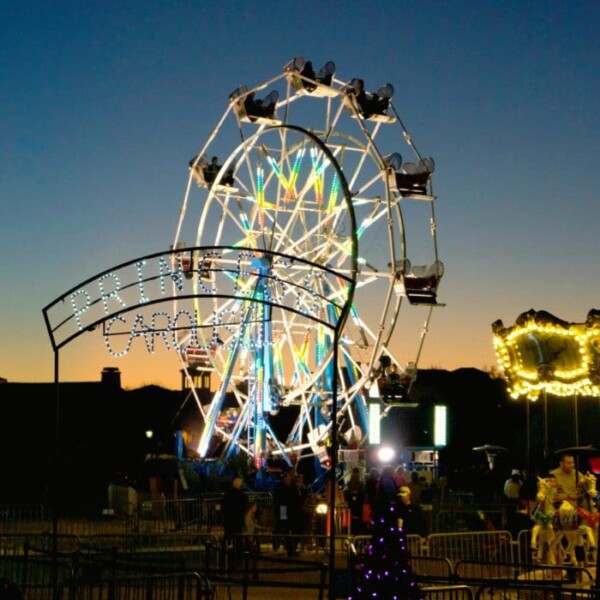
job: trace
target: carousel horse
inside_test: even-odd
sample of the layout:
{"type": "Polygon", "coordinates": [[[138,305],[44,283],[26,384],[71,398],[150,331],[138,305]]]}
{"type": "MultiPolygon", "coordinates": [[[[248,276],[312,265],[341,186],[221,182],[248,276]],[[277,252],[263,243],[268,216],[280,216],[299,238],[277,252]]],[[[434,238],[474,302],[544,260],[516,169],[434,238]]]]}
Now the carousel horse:
{"type": "Polygon", "coordinates": [[[572,565],[584,566],[585,558],[582,524],[582,519],[577,510],[579,509],[564,499],[553,513],[552,524],[554,531],[554,537],[550,546],[550,563],[555,564],[562,565],[567,557],[572,565]]]}
{"type": "Polygon", "coordinates": [[[581,524],[580,526],[581,534],[590,551],[596,547],[596,539],[594,531],[600,521],[600,514],[596,504],[598,492],[596,486],[596,476],[588,471],[584,477],[583,486],[583,496],[581,506],[576,509],[581,519],[581,524]]]}
{"type": "Polygon", "coordinates": [[[596,476],[588,471],[583,479],[583,491],[582,508],[590,513],[598,514],[597,502],[598,498],[597,483],[596,476]]]}
{"type": "Polygon", "coordinates": [[[553,497],[556,491],[556,486],[551,483],[549,479],[538,477],[538,489],[536,497],[537,505],[534,511],[533,516],[535,524],[532,530],[530,546],[534,553],[535,560],[540,563],[550,563],[550,549],[553,545],[554,535],[553,522],[554,506],[553,497]]]}

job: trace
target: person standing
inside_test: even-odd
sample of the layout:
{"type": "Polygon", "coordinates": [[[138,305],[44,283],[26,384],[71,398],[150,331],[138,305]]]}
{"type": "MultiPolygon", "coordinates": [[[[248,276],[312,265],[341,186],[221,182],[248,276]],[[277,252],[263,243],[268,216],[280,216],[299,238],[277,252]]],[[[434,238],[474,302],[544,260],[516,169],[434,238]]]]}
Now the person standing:
{"type": "Polygon", "coordinates": [[[249,536],[253,536],[256,534],[258,526],[256,522],[256,514],[258,505],[256,501],[253,501],[248,504],[245,514],[244,519],[243,533],[249,536]]]}
{"type": "Polygon", "coordinates": [[[368,526],[371,524],[374,512],[377,505],[377,499],[380,475],[379,470],[375,468],[371,468],[365,481],[365,498],[362,511],[362,520],[364,524],[368,526]]]}
{"type": "Polygon", "coordinates": [[[291,557],[296,555],[298,539],[294,534],[301,528],[302,510],[300,494],[296,485],[294,471],[291,469],[283,473],[281,481],[275,490],[273,498],[276,523],[276,533],[285,538],[285,544],[288,555],[291,557]]]}
{"type": "Polygon", "coordinates": [[[222,511],[224,530],[224,540],[225,546],[232,544],[234,551],[234,556],[239,557],[241,549],[241,535],[244,530],[244,521],[248,505],[248,499],[246,494],[242,488],[244,479],[240,476],[235,476],[223,495],[222,506],[222,511]]]}
{"type": "Polygon", "coordinates": [[[253,554],[257,552],[260,547],[260,545],[256,537],[258,526],[256,522],[257,502],[253,501],[249,502],[244,516],[244,524],[243,528],[244,540],[244,550],[253,554]]]}
{"type": "Polygon", "coordinates": [[[516,506],[520,495],[520,489],[522,484],[521,473],[519,469],[512,469],[511,473],[509,478],[505,481],[503,491],[505,497],[512,503],[516,506]]]}
{"type": "Polygon", "coordinates": [[[344,497],[350,513],[351,523],[350,532],[355,535],[363,533],[364,527],[362,520],[363,514],[363,507],[366,495],[365,490],[365,485],[362,480],[360,470],[357,466],[352,469],[348,483],[344,492],[344,497]]]}
{"type": "Polygon", "coordinates": [[[394,478],[396,485],[397,489],[403,486],[407,486],[409,479],[405,470],[402,465],[397,465],[394,471],[394,478]]]}
{"type": "Polygon", "coordinates": [[[528,469],[524,470],[524,478],[519,491],[519,501],[527,506],[527,511],[530,516],[534,514],[537,503],[538,480],[540,476],[540,470],[538,466],[533,469],[528,469]]]}
{"type": "Polygon", "coordinates": [[[406,535],[416,534],[422,537],[426,537],[429,529],[427,519],[423,510],[420,505],[412,502],[410,488],[407,486],[401,486],[398,492],[399,503],[397,505],[396,509],[398,517],[398,523],[406,535]]]}
{"type": "Polygon", "coordinates": [[[393,467],[389,466],[385,466],[382,471],[379,479],[379,483],[377,493],[377,502],[375,510],[375,516],[378,517],[386,515],[389,513],[389,507],[396,504],[399,487],[396,482],[395,473],[393,467]]]}
{"type": "Polygon", "coordinates": [[[422,485],[419,478],[418,472],[415,471],[411,472],[410,481],[406,485],[410,490],[410,494],[412,503],[417,504],[421,504],[422,489],[422,485]]]}

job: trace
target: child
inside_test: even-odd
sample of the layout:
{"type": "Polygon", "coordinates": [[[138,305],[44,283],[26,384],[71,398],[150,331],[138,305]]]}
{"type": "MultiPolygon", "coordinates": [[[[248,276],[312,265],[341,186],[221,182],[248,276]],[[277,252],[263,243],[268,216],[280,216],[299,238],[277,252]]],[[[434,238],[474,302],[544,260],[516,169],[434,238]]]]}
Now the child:
{"type": "Polygon", "coordinates": [[[253,554],[257,553],[260,546],[256,537],[258,527],[256,523],[256,517],[257,505],[256,500],[249,503],[244,517],[243,538],[243,547],[244,551],[249,552],[253,554]]]}

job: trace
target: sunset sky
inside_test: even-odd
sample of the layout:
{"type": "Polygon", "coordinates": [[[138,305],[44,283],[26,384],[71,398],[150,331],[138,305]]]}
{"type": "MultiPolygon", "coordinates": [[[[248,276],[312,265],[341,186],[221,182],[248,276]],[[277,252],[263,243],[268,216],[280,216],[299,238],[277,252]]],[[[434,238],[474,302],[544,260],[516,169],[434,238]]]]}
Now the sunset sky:
{"type": "MultiPolygon", "coordinates": [[[[226,108],[230,92],[242,83],[255,85],[279,74],[290,59],[300,54],[320,64],[334,59],[340,79],[363,78],[372,89],[388,81],[395,85],[394,105],[423,153],[434,157],[439,256],[446,267],[438,298],[447,305],[435,311],[420,360],[421,368],[489,367],[495,363],[490,324],[500,318],[507,327],[527,309],[546,310],[567,321],[582,322],[591,308],[600,308],[600,205],[597,182],[600,171],[600,4],[595,1],[562,2],[420,1],[238,3],[234,2],[79,2],[58,0],[50,3],[9,1],[3,5],[0,33],[2,56],[0,71],[0,376],[11,382],[52,381],[54,356],[41,314],[45,305],[81,281],[127,260],[170,247],[188,179],[188,161],[202,146],[226,108]]],[[[61,352],[61,380],[97,380],[104,366],[119,366],[126,388],[152,383],[174,388],[180,386],[177,355],[162,350],[151,356],[140,347],[121,360],[108,355],[99,333],[81,337],[61,352]]],[[[409,318],[418,329],[424,316],[416,310],[409,318]]],[[[400,335],[392,342],[399,348],[405,341],[400,335]]]]}

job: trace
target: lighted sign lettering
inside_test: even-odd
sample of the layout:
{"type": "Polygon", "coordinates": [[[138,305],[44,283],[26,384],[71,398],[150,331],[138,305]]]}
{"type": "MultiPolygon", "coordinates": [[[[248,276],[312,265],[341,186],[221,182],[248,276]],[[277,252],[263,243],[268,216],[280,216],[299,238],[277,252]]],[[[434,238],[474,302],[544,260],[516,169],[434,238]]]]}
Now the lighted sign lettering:
{"type": "Polygon", "coordinates": [[[213,347],[217,344],[226,349],[239,344],[243,351],[274,343],[269,337],[250,335],[249,328],[240,326],[242,322],[256,323],[269,317],[272,305],[288,309],[325,324],[334,323],[346,296],[350,281],[347,277],[292,258],[251,249],[219,249],[179,248],[168,253],[159,253],[131,261],[87,281],[50,304],[44,311],[54,346],[60,347],[79,335],[102,324],[106,346],[113,356],[122,356],[128,353],[136,339],[142,339],[147,352],[154,353],[159,345],[167,349],[185,350],[178,340],[185,338],[184,346],[213,347]],[[174,313],[150,309],[152,305],[169,301],[178,303],[174,313]],[[215,302],[216,298],[231,299],[226,302],[215,302]],[[331,305],[329,310],[323,311],[323,303],[331,305]]]}
{"type": "Polygon", "coordinates": [[[144,292],[144,284],[143,269],[146,264],[146,261],[140,261],[135,263],[135,265],[138,277],[139,299],[139,303],[142,304],[148,303],[151,300],[147,297],[144,292]]]}
{"type": "Polygon", "coordinates": [[[70,295],[70,300],[76,322],[79,329],[82,330],[83,326],[81,318],[84,313],[88,310],[91,305],[91,301],[90,296],[85,290],[80,289],[70,295]],[[82,296],[84,299],[84,304],[80,306],[79,301],[82,296]]]}
{"type": "Polygon", "coordinates": [[[109,314],[109,307],[108,300],[113,299],[123,308],[127,306],[120,296],[119,293],[121,286],[120,280],[117,274],[113,272],[101,276],[98,280],[98,286],[101,294],[101,298],[104,308],[105,313],[109,314]],[[108,292],[106,289],[105,282],[112,279],[112,288],[108,292]]]}

